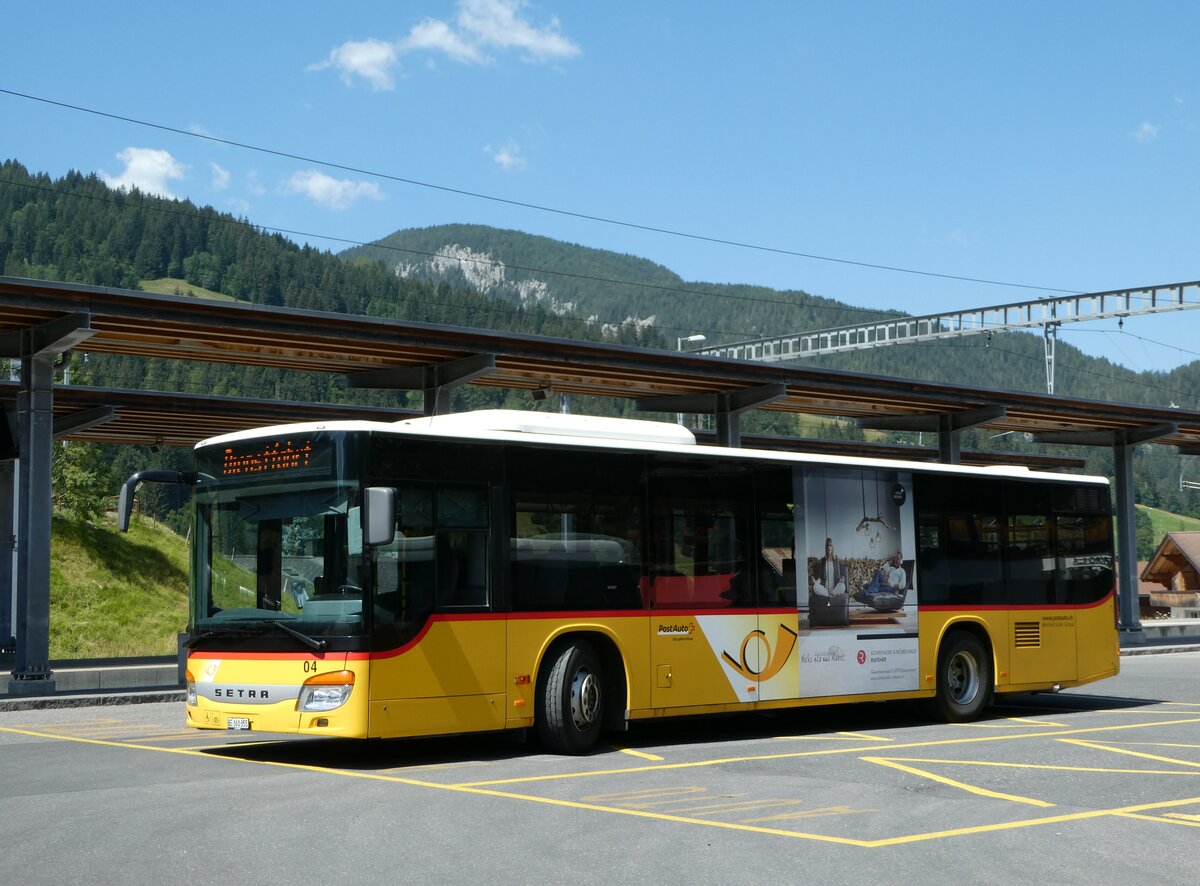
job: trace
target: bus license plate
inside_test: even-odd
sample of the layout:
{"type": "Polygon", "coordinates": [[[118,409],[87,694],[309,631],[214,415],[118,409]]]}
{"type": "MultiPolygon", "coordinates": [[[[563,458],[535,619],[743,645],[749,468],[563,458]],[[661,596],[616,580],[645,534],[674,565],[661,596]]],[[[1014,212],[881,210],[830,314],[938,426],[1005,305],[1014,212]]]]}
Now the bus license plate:
{"type": "Polygon", "coordinates": [[[227,730],[250,730],[250,723],[248,718],[244,717],[227,717],[227,730]]]}

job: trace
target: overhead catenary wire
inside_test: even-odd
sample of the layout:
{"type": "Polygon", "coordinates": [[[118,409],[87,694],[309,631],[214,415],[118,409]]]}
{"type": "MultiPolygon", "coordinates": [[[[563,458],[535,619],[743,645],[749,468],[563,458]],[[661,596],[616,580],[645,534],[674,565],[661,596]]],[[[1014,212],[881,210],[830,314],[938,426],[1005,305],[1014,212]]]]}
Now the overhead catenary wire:
{"type": "Polygon", "coordinates": [[[1083,294],[1079,290],[995,280],[914,269],[799,251],[677,230],[471,191],[380,171],[308,156],[294,152],[260,146],[212,135],[7,89],[0,88],[2,94],[65,109],[258,153],[313,164],[327,168],[486,201],[609,225],[720,245],[818,261],[842,264],[877,270],[988,285],[1067,294],[1083,294]]]}

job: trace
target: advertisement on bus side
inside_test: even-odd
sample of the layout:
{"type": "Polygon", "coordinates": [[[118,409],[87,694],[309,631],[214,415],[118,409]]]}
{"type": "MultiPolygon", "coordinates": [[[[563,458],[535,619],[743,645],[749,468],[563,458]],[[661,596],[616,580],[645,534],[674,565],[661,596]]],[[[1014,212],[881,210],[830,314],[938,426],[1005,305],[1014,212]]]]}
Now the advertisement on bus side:
{"type": "Polygon", "coordinates": [[[911,473],[886,470],[854,470],[806,469],[795,477],[797,580],[799,697],[813,697],[919,689],[915,539],[911,473]]]}

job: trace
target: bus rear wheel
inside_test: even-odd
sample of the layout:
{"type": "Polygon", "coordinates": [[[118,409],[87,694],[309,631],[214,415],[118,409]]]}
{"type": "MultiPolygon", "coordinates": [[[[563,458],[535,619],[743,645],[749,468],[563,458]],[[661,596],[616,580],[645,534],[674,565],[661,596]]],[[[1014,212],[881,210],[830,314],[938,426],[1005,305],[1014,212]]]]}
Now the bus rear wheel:
{"type": "Polygon", "coordinates": [[[948,722],[965,722],[976,719],[990,702],[993,684],[991,660],[982,642],[972,633],[960,631],[948,636],[939,652],[936,695],[933,702],[935,711],[939,718],[948,722]]]}
{"type": "Polygon", "coordinates": [[[604,707],[603,675],[599,658],[592,644],[585,640],[575,640],[560,648],[541,685],[537,715],[537,728],[543,744],[548,750],[558,753],[581,754],[591,749],[597,740],[602,726],[604,707]]]}

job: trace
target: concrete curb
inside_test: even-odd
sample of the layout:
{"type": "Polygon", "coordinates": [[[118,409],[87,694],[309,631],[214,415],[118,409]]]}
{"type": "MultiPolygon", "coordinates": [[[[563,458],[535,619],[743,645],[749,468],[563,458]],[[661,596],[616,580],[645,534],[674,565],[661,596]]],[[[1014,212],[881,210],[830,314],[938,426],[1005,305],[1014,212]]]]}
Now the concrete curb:
{"type": "Polygon", "coordinates": [[[96,694],[69,694],[46,696],[20,697],[0,697],[0,711],[12,711],[121,705],[155,703],[183,703],[186,692],[182,689],[164,689],[96,694]]]}
{"type": "Polygon", "coordinates": [[[1145,655],[1194,652],[1200,651],[1200,643],[1191,643],[1189,644],[1175,644],[1132,646],[1120,650],[1120,656],[1145,655]]]}

